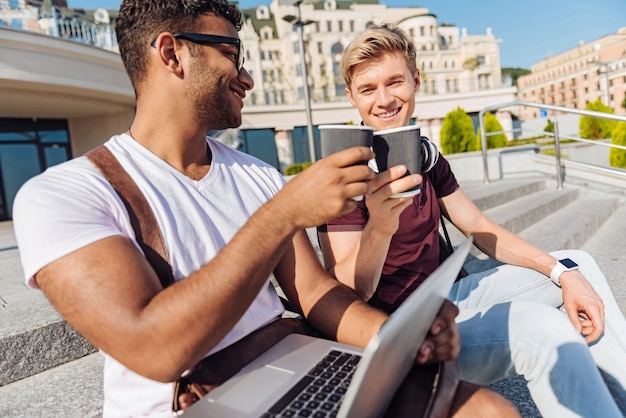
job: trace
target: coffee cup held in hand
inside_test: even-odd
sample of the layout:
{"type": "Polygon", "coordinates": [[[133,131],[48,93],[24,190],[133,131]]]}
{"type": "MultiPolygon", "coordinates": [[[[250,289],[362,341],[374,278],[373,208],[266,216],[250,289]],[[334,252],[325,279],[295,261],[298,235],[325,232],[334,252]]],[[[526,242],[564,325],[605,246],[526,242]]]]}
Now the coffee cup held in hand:
{"type": "MultiPolygon", "coordinates": [[[[321,156],[323,158],[348,148],[360,146],[371,148],[373,144],[373,138],[374,128],[360,125],[319,125],[320,134],[321,156]]],[[[364,196],[355,196],[354,200],[361,200],[364,196]]],[[[357,164],[367,164],[367,161],[362,161],[357,164]]]]}
{"type": "MultiPolygon", "coordinates": [[[[422,154],[420,127],[415,125],[401,127],[378,131],[374,132],[373,147],[376,157],[376,164],[380,173],[396,165],[405,165],[409,171],[404,176],[411,174],[421,173],[422,154]]],[[[418,185],[406,191],[392,195],[392,197],[396,198],[413,196],[420,193],[421,187],[418,185]]]]}

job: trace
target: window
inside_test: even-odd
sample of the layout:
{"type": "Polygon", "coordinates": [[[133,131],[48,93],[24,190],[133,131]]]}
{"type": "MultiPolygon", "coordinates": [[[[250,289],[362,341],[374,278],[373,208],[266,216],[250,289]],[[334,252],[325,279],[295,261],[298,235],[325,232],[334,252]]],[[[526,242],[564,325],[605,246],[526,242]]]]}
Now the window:
{"type": "Polygon", "coordinates": [[[323,43],[321,42],[317,42],[317,52],[320,54],[324,53],[323,52],[323,43]]]}
{"type": "Polygon", "coordinates": [[[343,32],[343,21],[339,20],[341,21],[338,21],[339,32],[343,32]]]}
{"type": "Polygon", "coordinates": [[[15,195],[19,189],[27,180],[43,171],[47,168],[68,160],[71,156],[67,124],[66,120],[42,119],[0,119],[0,220],[7,220],[12,218],[12,206],[15,195]]]}
{"type": "Polygon", "coordinates": [[[352,20],[350,20],[349,23],[349,28],[350,32],[354,32],[355,30],[355,22],[352,20]]]}
{"type": "Polygon", "coordinates": [[[327,32],[332,32],[332,21],[328,21],[326,22],[327,26],[327,32]]]}
{"type": "Polygon", "coordinates": [[[342,54],[344,50],[343,45],[340,43],[338,42],[334,44],[333,45],[331,48],[331,52],[333,55],[336,54],[342,54]]]}

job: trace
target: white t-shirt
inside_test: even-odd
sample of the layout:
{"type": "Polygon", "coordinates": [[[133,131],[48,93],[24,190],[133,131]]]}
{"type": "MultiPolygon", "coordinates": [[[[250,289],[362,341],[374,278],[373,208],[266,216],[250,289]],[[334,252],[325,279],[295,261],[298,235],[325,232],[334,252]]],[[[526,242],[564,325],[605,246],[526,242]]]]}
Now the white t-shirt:
{"type": "MultiPolygon", "coordinates": [[[[231,239],[254,212],[280,190],[285,180],[277,170],[256,158],[230,148],[211,138],[207,139],[212,152],[212,167],[203,179],[194,182],[126,135],[111,137],[106,144],[140,188],[152,208],[163,235],[176,281],[184,278],[212,259],[231,239]]],[[[122,235],[134,240],[135,236],[124,205],[109,183],[85,157],[79,157],[49,169],[28,181],[17,194],[14,206],[14,227],[27,285],[37,288],[37,284],[33,277],[42,267],[69,253],[106,237],[122,235]]],[[[171,417],[172,384],[164,384],[147,379],[129,370],[105,353],[104,377],[104,417],[145,415],[171,417]]],[[[282,313],[283,306],[269,281],[236,326],[211,352],[220,350],[267,323],[282,313]]]]}

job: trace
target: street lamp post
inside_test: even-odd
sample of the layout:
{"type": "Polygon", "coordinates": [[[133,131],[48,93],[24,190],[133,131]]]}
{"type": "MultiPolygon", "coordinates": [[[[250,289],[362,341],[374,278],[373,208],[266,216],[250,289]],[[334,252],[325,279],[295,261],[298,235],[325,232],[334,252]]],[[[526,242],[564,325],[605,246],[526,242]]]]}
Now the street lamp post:
{"type": "Polygon", "coordinates": [[[296,8],[296,16],[288,15],[282,18],[287,22],[296,26],[302,71],[303,83],[303,91],[305,106],[305,111],[307,122],[307,130],[310,160],[314,162],[316,160],[315,143],[312,120],[310,96],[308,78],[308,74],[305,56],[304,41],[303,27],[315,22],[308,20],[302,22],[301,15],[300,4],[305,0],[296,0],[293,4],[296,8]]]}

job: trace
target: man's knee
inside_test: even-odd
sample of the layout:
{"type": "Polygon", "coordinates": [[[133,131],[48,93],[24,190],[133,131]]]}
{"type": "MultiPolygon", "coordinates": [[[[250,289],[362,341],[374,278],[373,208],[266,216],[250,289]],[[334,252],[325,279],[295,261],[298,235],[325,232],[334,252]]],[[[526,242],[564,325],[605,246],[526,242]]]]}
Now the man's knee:
{"type": "Polygon", "coordinates": [[[463,381],[461,381],[457,389],[453,402],[450,416],[458,418],[462,417],[501,418],[509,417],[512,418],[521,417],[520,413],[512,403],[497,393],[483,387],[463,381]]]}

